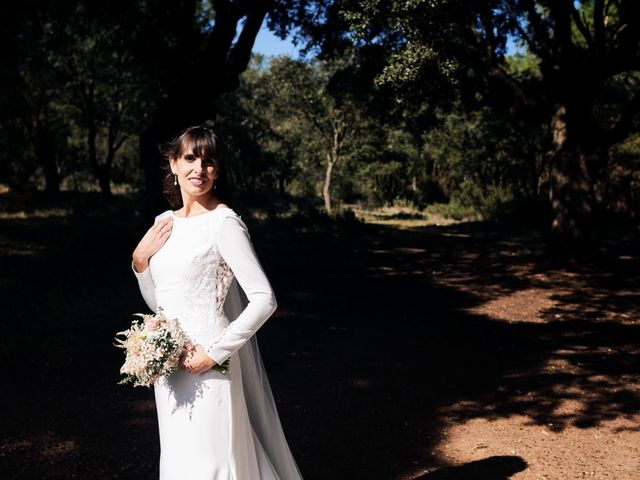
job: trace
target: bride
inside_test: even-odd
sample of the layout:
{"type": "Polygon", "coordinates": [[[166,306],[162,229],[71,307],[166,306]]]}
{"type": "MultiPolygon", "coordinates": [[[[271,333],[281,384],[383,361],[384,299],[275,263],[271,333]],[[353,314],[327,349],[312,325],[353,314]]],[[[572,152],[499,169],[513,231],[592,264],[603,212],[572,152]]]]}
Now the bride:
{"type": "Polygon", "coordinates": [[[223,202],[225,175],[218,139],[212,130],[199,126],[186,129],[166,146],[165,153],[171,172],[167,177],[165,189],[173,209],[158,215],[133,252],[132,267],[144,299],[152,311],[162,308],[167,318],[177,318],[193,344],[182,356],[180,370],[157,381],[154,387],[160,437],[160,480],[296,480],[302,478],[285,438],[254,334],[273,313],[277,305],[273,290],[254,251],[247,227],[239,215],[223,202]],[[224,374],[211,368],[228,360],[229,366],[224,374]]]}

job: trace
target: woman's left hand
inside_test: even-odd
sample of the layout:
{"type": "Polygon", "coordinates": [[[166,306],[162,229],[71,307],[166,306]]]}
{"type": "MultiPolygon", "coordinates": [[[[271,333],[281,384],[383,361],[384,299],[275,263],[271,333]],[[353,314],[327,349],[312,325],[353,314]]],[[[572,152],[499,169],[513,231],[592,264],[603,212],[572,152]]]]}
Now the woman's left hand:
{"type": "Polygon", "coordinates": [[[180,366],[190,373],[195,374],[200,374],[210,369],[216,365],[216,361],[214,360],[205,353],[204,348],[200,345],[190,345],[185,348],[180,360],[180,366]]]}

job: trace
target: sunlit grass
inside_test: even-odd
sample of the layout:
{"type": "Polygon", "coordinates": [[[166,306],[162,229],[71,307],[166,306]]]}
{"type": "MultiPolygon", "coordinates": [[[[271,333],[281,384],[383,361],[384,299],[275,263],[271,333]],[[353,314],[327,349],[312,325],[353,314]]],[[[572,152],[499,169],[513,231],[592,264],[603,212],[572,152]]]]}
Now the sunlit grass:
{"type": "Polygon", "coordinates": [[[0,194],[0,221],[54,220],[74,217],[89,218],[103,217],[118,212],[133,212],[140,207],[141,201],[138,195],[119,192],[115,191],[108,202],[100,192],[86,191],[79,192],[64,190],[55,195],[49,195],[45,192],[39,191],[21,193],[6,191],[0,194]]]}
{"type": "Polygon", "coordinates": [[[433,208],[430,206],[423,210],[417,208],[409,205],[397,205],[381,207],[373,209],[369,209],[353,205],[348,205],[347,207],[352,209],[356,216],[358,218],[366,223],[382,225],[390,225],[397,226],[401,228],[413,228],[427,226],[443,226],[479,220],[478,215],[471,211],[460,211],[449,208],[433,208]]]}
{"type": "Polygon", "coordinates": [[[70,215],[72,209],[68,208],[53,207],[51,208],[41,208],[30,211],[26,210],[10,211],[0,211],[0,220],[13,220],[32,219],[55,218],[64,217],[70,215]]]}

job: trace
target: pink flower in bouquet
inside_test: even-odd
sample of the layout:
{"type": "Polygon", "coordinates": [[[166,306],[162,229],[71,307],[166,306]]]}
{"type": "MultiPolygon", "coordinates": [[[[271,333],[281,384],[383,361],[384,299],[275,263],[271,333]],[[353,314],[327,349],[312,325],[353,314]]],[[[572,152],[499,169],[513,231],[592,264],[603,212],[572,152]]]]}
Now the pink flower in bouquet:
{"type": "Polygon", "coordinates": [[[150,331],[155,331],[158,327],[160,324],[160,320],[157,318],[152,316],[145,319],[145,328],[150,331]]]}

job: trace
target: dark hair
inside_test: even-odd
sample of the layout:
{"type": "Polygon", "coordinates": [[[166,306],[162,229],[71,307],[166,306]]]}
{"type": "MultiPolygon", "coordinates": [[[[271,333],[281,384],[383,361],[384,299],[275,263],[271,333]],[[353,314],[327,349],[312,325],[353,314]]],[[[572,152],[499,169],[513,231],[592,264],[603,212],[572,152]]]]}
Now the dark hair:
{"type": "MultiPolygon", "coordinates": [[[[170,141],[160,147],[163,156],[167,162],[167,168],[171,159],[178,160],[188,149],[193,156],[200,158],[208,158],[212,159],[216,170],[217,178],[215,182],[215,188],[212,192],[218,199],[226,203],[229,201],[229,192],[226,171],[221,153],[222,147],[219,139],[212,129],[204,126],[193,126],[184,130],[170,141]]],[[[168,172],[164,179],[164,193],[171,207],[177,209],[183,206],[179,185],[174,185],[174,176],[169,167],[168,172]]]]}

